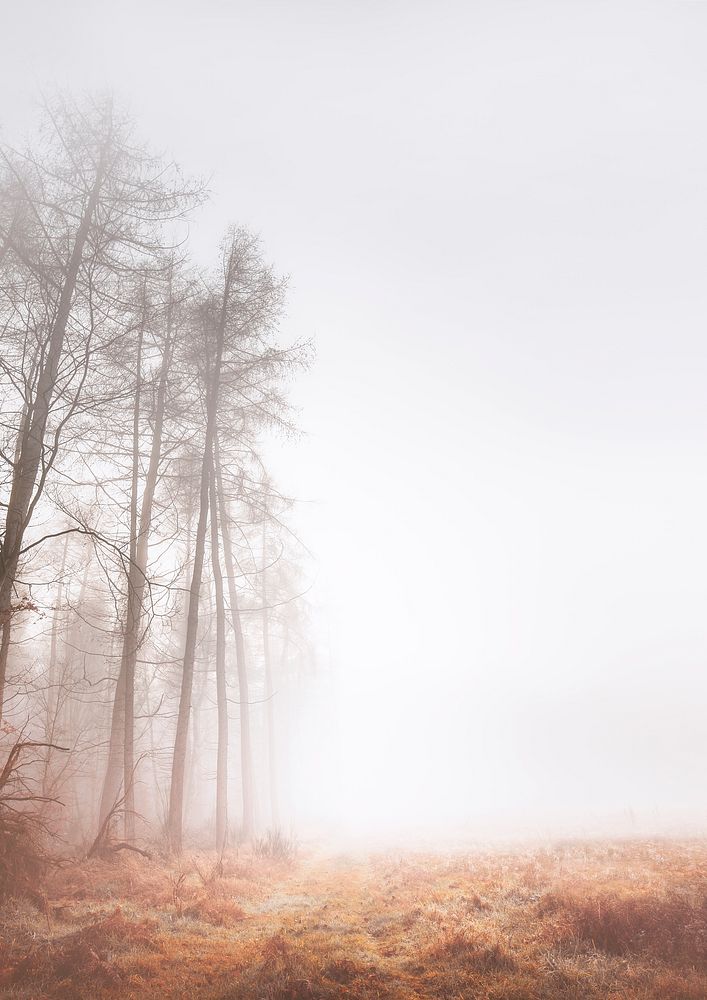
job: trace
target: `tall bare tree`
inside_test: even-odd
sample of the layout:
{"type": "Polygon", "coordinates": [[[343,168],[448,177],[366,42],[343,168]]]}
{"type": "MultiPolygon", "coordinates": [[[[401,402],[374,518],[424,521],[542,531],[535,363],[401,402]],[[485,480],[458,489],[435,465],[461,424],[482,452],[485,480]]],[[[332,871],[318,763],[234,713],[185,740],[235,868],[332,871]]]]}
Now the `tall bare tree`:
{"type": "Polygon", "coordinates": [[[163,454],[164,434],[169,383],[175,347],[173,278],[171,265],[167,274],[167,297],[163,314],[157,318],[158,325],[163,323],[154,339],[154,351],[159,356],[153,406],[149,409],[147,418],[151,429],[149,456],[139,502],[142,430],[141,398],[143,393],[142,348],[146,322],[144,313],[139,327],[136,351],[136,369],[131,450],[132,450],[129,528],[130,557],[127,578],[127,605],[120,663],[113,706],[108,762],[101,800],[99,822],[101,826],[123,788],[125,799],[125,835],[129,842],[134,838],[134,801],[135,759],[134,742],[135,666],[141,642],[143,611],[148,582],[148,553],[155,498],[163,454]]]}
{"type": "Polygon", "coordinates": [[[8,490],[4,526],[0,540],[0,713],[1,717],[10,643],[13,595],[19,563],[27,548],[24,538],[58,456],[67,425],[81,413],[102,346],[122,333],[115,314],[126,278],[159,248],[162,224],[182,213],[190,199],[183,186],[171,183],[167,168],[132,141],[130,123],[117,114],[110,99],[80,107],[68,100],[46,106],[44,143],[38,151],[19,152],[7,147],[0,148],[2,197],[0,240],[3,274],[3,339],[9,348],[3,352],[2,371],[19,404],[12,459],[3,451],[8,490]]]}
{"type": "Polygon", "coordinates": [[[230,615],[235,644],[239,700],[241,777],[242,795],[242,836],[248,840],[254,833],[255,815],[253,760],[248,667],[245,643],[236,582],[236,569],[232,545],[228,506],[224,492],[218,437],[215,442],[215,469],[222,538],[230,607],[230,615]]]}
{"type": "Polygon", "coordinates": [[[263,262],[259,241],[244,229],[232,229],[223,244],[220,270],[216,281],[208,284],[198,310],[198,321],[203,345],[202,376],[205,416],[198,519],[195,536],[193,569],[189,592],[189,608],[170,792],[169,829],[172,849],[179,852],[182,846],[185,761],[199,612],[199,605],[209,504],[210,479],[220,404],[233,414],[246,406],[260,415],[259,395],[281,375],[289,356],[271,343],[281,313],[284,285],[263,262]]]}
{"type": "Polygon", "coordinates": [[[215,594],[216,636],[216,675],[218,731],[217,748],[216,795],[216,848],[222,851],[225,847],[228,828],[228,712],[226,680],[225,613],[223,578],[220,560],[220,549],[218,503],[214,463],[212,461],[210,490],[211,555],[215,594]]]}

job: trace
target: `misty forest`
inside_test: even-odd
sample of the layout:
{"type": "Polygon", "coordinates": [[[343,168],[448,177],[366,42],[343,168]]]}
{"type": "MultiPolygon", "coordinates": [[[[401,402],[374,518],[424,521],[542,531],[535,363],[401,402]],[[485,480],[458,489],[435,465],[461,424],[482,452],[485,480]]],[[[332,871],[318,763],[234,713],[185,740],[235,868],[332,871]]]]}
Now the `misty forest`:
{"type": "MultiPolygon", "coordinates": [[[[148,57],[132,83],[129,67],[162,45],[150,11],[132,57],[121,46],[123,22],[91,22],[105,39],[79,72],[66,28],[50,19],[36,29],[54,77],[23,79],[18,55],[4,106],[0,150],[0,996],[22,1000],[191,996],[221,1000],[658,998],[700,1000],[707,996],[707,815],[704,803],[704,583],[699,572],[704,498],[704,304],[680,282],[650,281],[651,243],[615,203],[613,183],[637,192],[634,179],[602,180],[544,132],[551,117],[499,83],[478,42],[478,80],[511,138],[481,109],[472,130],[489,143],[455,147],[468,81],[447,86],[448,16],[500,53],[514,30],[490,6],[416,9],[407,22],[395,4],[380,6],[382,37],[394,39],[399,16],[413,52],[430,44],[435,74],[401,50],[376,48],[373,16],[343,3],[337,14],[302,1],[289,13],[242,4],[243,32],[269,54],[239,129],[238,92],[224,48],[191,53],[181,99],[169,110],[148,57]],[[609,275],[628,243],[644,268],[645,315],[624,305],[635,277],[609,275]],[[346,72],[365,51],[376,86],[358,88],[346,72]],[[285,34],[295,35],[329,82],[295,60],[285,34]],[[694,337],[661,327],[668,309],[700,328],[694,337]],[[212,106],[198,74],[225,69],[212,106]],[[480,195],[457,168],[477,161],[480,195]],[[611,230],[586,235],[605,204],[611,230]],[[49,56],[53,30],[70,48],[49,56]],[[326,104],[329,124],[306,114],[326,104]]],[[[574,39],[571,9],[589,25],[588,7],[530,4],[588,56],[571,67],[523,12],[519,22],[552,61],[525,66],[533,89],[556,102],[565,82],[583,93],[575,148],[606,112],[593,87],[592,41],[574,39]]],[[[179,4],[179,20],[167,29],[175,61],[206,24],[179,4]]],[[[648,112],[658,142],[678,116],[670,95],[648,112]]],[[[236,16],[214,4],[207,27],[235,39],[236,16]]],[[[642,166],[646,124],[614,155],[642,166]]],[[[613,84],[627,101],[632,86],[617,67],[613,84]]],[[[608,66],[625,65],[597,35],[608,66]]],[[[606,115],[641,116],[620,103],[606,115]]],[[[7,19],[34,32],[19,9],[7,19]]],[[[649,79],[640,51],[628,61],[649,79]]]]}

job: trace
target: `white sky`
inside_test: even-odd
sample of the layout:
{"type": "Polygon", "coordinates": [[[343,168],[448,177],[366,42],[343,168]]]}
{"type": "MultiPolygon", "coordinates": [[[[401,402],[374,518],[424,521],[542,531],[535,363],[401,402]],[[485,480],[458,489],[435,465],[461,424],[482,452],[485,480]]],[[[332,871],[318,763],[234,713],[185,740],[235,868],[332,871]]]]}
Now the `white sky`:
{"type": "Polygon", "coordinates": [[[337,691],[336,752],[325,751],[317,723],[299,751],[302,811],[366,828],[490,822],[588,829],[631,811],[647,826],[688,820],[706,826],[707,689],[707,3],[318,2],[49,2],[0,0],[0,119],[13,138],[30,122],[38,89],[110,87],[132,107],[143,133],[190,171],[211,177],[212,201],[193,230],[195,250],[206,261],[229,219],[260,230],[270,256],[293,279],[288,333],[317,338],[317,364],[294,390],[308,438],[276,461],[286,488],[312,501],[301,513],[302,530],[320,557],[318,601],[323,642],[330,636],[337,691]]]}

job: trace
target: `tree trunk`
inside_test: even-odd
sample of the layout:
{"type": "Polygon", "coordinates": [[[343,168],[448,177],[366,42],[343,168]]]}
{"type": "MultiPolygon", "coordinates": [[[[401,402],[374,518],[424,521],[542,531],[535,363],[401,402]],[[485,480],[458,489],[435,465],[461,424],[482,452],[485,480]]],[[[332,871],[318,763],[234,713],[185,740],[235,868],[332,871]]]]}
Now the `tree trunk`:
{"type": "Polygon", "coordinates": [[[60,568],[56,591],[55,606],[53,610],[49,661],[47,673],[47,697],[44,739],[48,745],[44,762],[41,790],[42,796],[48,797],[50,793],[51,781],[50,777],[52,757],[52,745],[55,741],[60,700],[58,690],[59,681],[58,660],[58,636],[62,607],[62,593],[64,586],[64,577],[68,550],[69,534],[67,533],[64,538],[60,568]]]}
{"type": "MultiPolygon", "coordinates": [[[[145,322],[144,297],[146,290],[143,285],[143,315],[138,337],[136,363],[136,387],[133,410],[132,456],[130,508],[130,534],[129,545],[130,563],[128,575],[128,599],[126,627],[124,641],[125,654],[123,658],[125,665],[124,700],[124,724],[123,787],[125,791],[124,839],[131,844],[134,839],[135,825],[134,770],[134,716],[135,658],[132,654],[139,627],[141,596],[138,601],[138,592],[141,583],[136,578],[139,462],[140,456],[140,412],[142,381],[142,354],[145,322]]],[[[144,579],[142,572],[139,576],[144,579]]]]}
{"type": "MultiPolygon", "coordinates": [[[[128,793],[126,800],[126,840],[132,841],[134,834],[134,822],[130,824],[130,811],[134,815],[134,690],[135,668],[140,641],[140,628],[145,590],[150,531],[162,449],[167,390],[173,351],[170,289],[167,316],[167,333],[163,353],[155,405],[154,424],[149,462],[140,512],[139,529],[133,528],[133,516],[136,512],[137,496],[135,478],[133,479],[135,506],[131,505],[131,562],[128,573],[128,603],[119,674],[117,680],[113,706],[109,755],[101,802],[99,828],[119,796],[121,783],[128,793]]],[[[138,436],[134,422],[133,435],[133,478],[138,468],[138,436]]],[[[139,398],[135,399],[134,421],[139,411],[139,398]]]]}
{"type": "Polygon", "coordinates": [[[32,402],[30,419],[26,422],[15,467],[7,510],[5,530],[0,548],[0,624],[4,630],[0,646],[0,723],[2,719],[4,695],[10,640],[12,592],[25,531],[39,495],[35,488],[44,450],[46,428],[64,345],[65,335],[85,246],[98,202],[104,172],[99,165],[76,236],[66,272],[49,338],[46,359],[39,376],[36,392],[32,402]]]}
{"type": "Polygon", "coordinates": [[[228,712],[226,682],[225,643],[225,612],[223,580],[219,554],[219,532],[215,470],[212,462],[210,485],[211,554],[215,589],[216,611],[216,677],[218,732],[216,788],[216,849],[222,852],[226,845],[228,822],[228,712]]]}
{"type": "Polygon", "coordinates": [[[189,593],[189,602],[178,714],[172,768],[169,811],[169,828],[170,848],[177,853],[181,853],[183,816],[184,786],[188,731],[192,697],[194,665],[199,615],[199,605],[203,567],[209,500],[210,443],[207,436],[202,465],[199,510],[194,551],[194,558],[189,593]]]}
{"type": "Polygon", "coordinates": [[[227,312],[232,278],[232,267],[229,261],[216,336],[215,355],[207,380],[206,391],[207,395],[206,404],[207,417],[200,479],[199,510],[195,543],[192,576],[189,592],[189,605],[178,714],[171,777],[168,828],[170,847],[175,853],[181,853],[183,828],[184,784],[188,731],[192,697],[194,665],[199,615],[199,601],[203,569],[208,514],[213,442],[215,438],[219,391],[227,312]]]}
{"type": "Polygon", "coordinates": [[[112,710],[108,757],[102,790],[98,821],[98,828],[101,829],[108,815],[118,800],[122,786],[123,768],[123,743],[125,724],[125,646],[123,645],[112,710]]]}
{"type": "Polygon", "coordinates": [[[274,693],[270,650],[269,617],[267,583],[266,521],[263,525],[262,548],[262,557],[263,561],[261,574],[262,616],[262,630],[265,682],[269,786],[270,798],[271,824],[274,830],[279,826],[279,815],[275,734],[274,693]]]}
{"type": "Polygon", "coordinates": [[[235,565],[233,555],[227,506],[223,489],[218,438],[215,439],[215,467],[221,531],[226,569],[232,625],[235,639],[239,697],[240,734],[243,815],[242,820],[242,834],[245,840],[252,838],[254,831],[254,788],[252,747],[250,725],[249,682],[245,646],[235,576],[235,565]]]}

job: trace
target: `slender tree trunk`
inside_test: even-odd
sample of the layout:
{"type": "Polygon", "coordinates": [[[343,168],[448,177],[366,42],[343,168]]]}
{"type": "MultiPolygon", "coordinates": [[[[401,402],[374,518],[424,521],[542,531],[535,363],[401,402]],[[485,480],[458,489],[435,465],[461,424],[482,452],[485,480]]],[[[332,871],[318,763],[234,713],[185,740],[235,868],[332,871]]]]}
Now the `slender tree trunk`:
{"type": "MultiPolygon", "coordinates": [[[[67,532],[64,537],[59,575],[56,592],[55,607],[53,612],[48,670],[48,682],[51,691],[58,681],[58,634],[62,608],[62,595],[65,584],[64,579],[68,550],[69,536],[67,532]]],[[[52,694],[52,699],[56,701],[56,696],[52,694]]]]}
{"type": "Polygon", "coordinates": [[[140,581],[136,579],[138,512],[138,490],[140,447],[140,413],[142,382],[142,354],[145,322],[144,299],[146,290],[143,285],[143,317],[138,336],[136,362],[136,387],[133,410],[132,457],[130,507],[130,539],[129,543],[130,563],[128,575],[128,598],[127,617],[124,644],[125,653],[124,720],[123,786],[125,791],[124,833],[126,841],[130,843],[134,840],[135,826],[134,768],[134,711],[135,689],[135,658],[133,654],[134,640],[138,634],[141,602],[136,591],[140,589],[140,581]]]}
{"type": "Polygon", "coordinates": [[[7,673],[7,666],[9,659],[9,651],[11,640],[11,632],[12,626],[10,606],[8,598],[7,605],[0,613],[0,627],[2,630],[0,641],[0,725],[3,720],[3,712],[5,701],[4,691],[7,673]]]}
{"type": "MultiPolygon", "coordinates": [[[[80,734],[80,704],[74,697],[73,685],[75,678],[71,660],[71,653],[67,658],[67,668],[64,674],[65,683],[62,689],[62,702],[57,708],[57,727],[62,737],[70,745],[80,734]]],[[[80,823],[81,818],[79,805],[80,797],[77,787],[79,777],[75,770],[69,769],[66,779],[63,785],[62,800],[66,806],[67,814],[74,817],[74,823],[80,823]]],[[[80,587],[76,602],[77,608],[85,608],[87,604],[91,563],[87,558],[84,564],[80,587]]],[[[68,645],[70,649],[77,649],[82,645],[81,636],[81,619],[73,615],[73,620],[68,632],[68,645]]]]}
{"type": "MultiPolygon", "coordinates": [[[[64,586],[64,578],[68,549],[69,535],[65,534],[58,582],[56,591],[55,606],[53,610],[49,661],[47,675],[47,703],[44,741],[51,745],[55,743],[59,704],[58,686],[59,682],[58,659],[58,636],[62,607],[62,593],[64,586]]],[[[42,795],[48,798],[51,783],[50,778],[52,755],[52,750],[50,745],[47,750],[44,762],[42,781],[42,795]]]]}
{"type": "Polygon", "coordinates": [[[216,437],[215,446],[215,465],[217,492],[219,503],[220,523],[228,587],[232,626],[235,640],[239,698],[240,735],[242,790],[242,833],[245,840],[250,839],[254,832],[254,791],[252,746],[250,722],[249,683],[245,645],[239,606],[228,512],[223,488],[218,441],[216,437]]]}
{"type": "Polygon", "coordinates": [[[289,750],[292,744],[291,724],[292,720],[292,690],[289,681],[290,644],[290,623],[286,614],[282,626],[282,644],[276,674],[278,686],[277,729],[279,739],[280,755],[278,762],[279,785],[278,790],[278,802],[281,814],[284,810],[285,818],[292,814],[292,804],[289,792],[290,785],[290,757],[289,750]]]}
{"type": "Polygon", "coordinates": [[[267,585],[267,566],[266,521],[263,525],[262,548],[261,594],[262,598],[262,630],[265,682],[266,713],[269,781],[271,823],[273,828],[277,828],[279,824],[279,807],[278,802],[274,699],[274,693],[270,647],[268,596],[267,585]]]}
{"type": "Polygon", "coordinates": [[[154,730],[154,713],[150,702],[149,687],[149,682],[145,692],[145,702],[148,719],[148,728],[150,748],[150,755],[153,783],[153,789],[154,801],[158,800],[160,784],[156,758],[156,752],[154,730]]]}
{"type": "Polygon", "coordinates": [[[139,457],[138,434],[135,423],[139,415],[139,398],[136,398],[133,433],[133,488],[134,506],[131,502],[131,562],[128,573],[128,603],[119,674],[117,680],[112,713],[109,755],[101,802],[99,827],[119,796],[121,785],[126,789],[126,839],[130,841],[134,835],[134,823],[130,825],[130,810],[134,814],[134,683],[137,654],[140,644],[140,628],[145,590],[150,531],[163,442],[163,433],[168,383],[173,352],[171,288],[167,314],[167,334],[163,353],[155,405],[153,434],[149,461],[140,511],[139,529],[132,528],[137,509],[137,490],[135,480],[139,457]]]}
{"type": "Polygon", "coordinates": [[[188,731],[192,697],[194,665],[199,615],[199,602],[203,569],[208,514],[213,445],[216,431],[219,391],[227,312],[232,278],[232,267],[229,261],[216,336],[215,354],[207,380],[206,391],[207,395],[206,404],[207,418],[200,478],[199,511],[195,541],[193,570],[189,593],[189,605],[178,714],[171,777],[168,830],[171,850],[181,854],[183,828],[184,784],[188,731]]]}
{"type": "MultiPolygon", "coordinates": [[[[202,732],[203,707],[207,690],[210,672],[210,656],[209,643],[205,641],[202,644],[202,656],[195,658],[194,694],[192,699],[190,728],[188,738],[185,772],[184,812],[188,815],[196,811],[198,804],[198,796],[201,791],[201,778],[203,773],[202,760],[202,751],[203,747],[202,732]]],[[[206,601],[200,607],[200,620],[205,617],[209,622],[203,630],[202,635],[210,636],[213,631],[214,615],[213,595],[209,587],[206,601]],[[207,602],[207,608],[202,607],[207,602]]]]}
{"type": "Polygon", "coordinates": [[[187,749],[187,740],[192,700],[194,664],[199,616],[199,605],[204,557],[209,501],[210,442],[208,433],[202,464],[199,510],[194,550],[194,558],[189,593],[189,602],[179,704],[170,789],[169,824],[170,847],[174,852],[181,853],[183,820],[184,784],[187,749]]]}
{"type": "Polygon", "coordinates": [[[101,828],[107,816],[118,800],[122,786],[123,766],[123,741],[125,726],[125,647],[123,646],[118,676],[116,682],[112,712],[107,765],[102,790],[98,821],[98,827],[101,828]]]}
{"type": "Polygon", "coordinates": [[[212,463],[210,487],[211,555],[215,589],[216,611],[216,679],[218,732],[216,788],[216,849],[222,851],[226,844],[228,820],[228,712],[226,682],[225,641],[225,610],[223,580],[219,552],[219,530],[215,471],[212,463]]]}
{"type": "Polygon", "coordinates": [[[103,169],[99,166],[76,235],[61,291],[48,343],[46,359],[39,377],[30,415],[23,432],[18,460],[13,471],[13,478],[7,510],[5,529],[0,548],[0,624],[4,630],[0,646],[0,723],[2,716],[10,640],[12,591],[25,532],[37,498],[35,488],[44,450],[46,429],[64,345],[66,329],[74,297],[80,267],[103,180],[103,169]]]}

